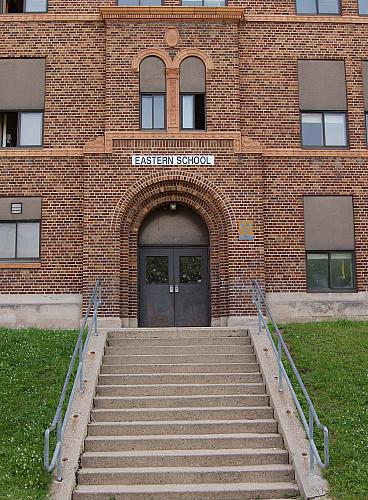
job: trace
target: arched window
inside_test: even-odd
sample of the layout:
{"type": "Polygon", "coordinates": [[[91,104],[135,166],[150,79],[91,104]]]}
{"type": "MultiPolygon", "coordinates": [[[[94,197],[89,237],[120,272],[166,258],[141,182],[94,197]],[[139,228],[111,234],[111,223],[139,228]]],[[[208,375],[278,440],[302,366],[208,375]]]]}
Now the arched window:
{"type": "Polygon", "coordinates": [[[166,83],[165,64],[159,57],[153,56],[144,58],[140,65],[140,129],[165,129],[166,88],[166,83]]]}
{"type": "Polygon", "coordinates": [[[180,66],[180,101],[181,129],[186,130],[205,130],[206,126],[205,106],[206,84],[206,70],[205,65],[202,60],[197,57],[187,57],[182,62],[180,66]]]}

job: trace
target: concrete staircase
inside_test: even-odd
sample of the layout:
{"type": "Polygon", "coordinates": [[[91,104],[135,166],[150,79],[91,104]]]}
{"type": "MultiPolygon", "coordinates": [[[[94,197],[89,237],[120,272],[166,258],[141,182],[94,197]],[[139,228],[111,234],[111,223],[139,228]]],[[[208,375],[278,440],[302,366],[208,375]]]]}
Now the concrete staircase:
{"type": "Polygon", "coordinates": [[[73,499],[140,500],[261,499],[297,497],[298,489],[294,479],[294,472],[283,444],[248,334],[246,330],[208,328],[204,329],[180,329],[113,331],[109,333],[89,426],[73,499]]]}

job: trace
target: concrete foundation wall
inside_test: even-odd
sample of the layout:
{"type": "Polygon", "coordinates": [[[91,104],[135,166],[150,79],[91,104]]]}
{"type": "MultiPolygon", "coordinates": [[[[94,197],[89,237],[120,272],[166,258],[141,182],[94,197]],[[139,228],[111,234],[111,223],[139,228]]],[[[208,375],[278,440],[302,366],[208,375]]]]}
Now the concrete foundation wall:
{"type": "Polygon", "coordinates": [[[368,292],[350,293],[313,293],[295,292],[283,293],[267,293],[266,298],[276,321],[285,322],[298,322],[317,321],[342,318],[351,319],[368,319],[368,292]]]}
{"type": "Polygon", "coordinates": [[[12,328],[30,327],[59,329],[79,329],[81,314],[82,316],[82,295],[78,294],[52,294],[48,295],[38,294],[0,294],[0,326],[12,328]]]}

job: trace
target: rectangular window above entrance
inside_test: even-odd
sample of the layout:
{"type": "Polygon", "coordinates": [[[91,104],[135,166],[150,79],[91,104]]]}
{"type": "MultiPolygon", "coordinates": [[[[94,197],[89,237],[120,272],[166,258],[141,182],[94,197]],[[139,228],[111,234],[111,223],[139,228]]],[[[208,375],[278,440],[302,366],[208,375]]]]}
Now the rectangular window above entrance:
{"type": "Polygon", "coordinates": [[[226,6],[227,4],[226,0],[182,0],[182,6],[193,7],[202,7],[200,6],[209,7],[217,7],[226,6]]]}
{"type": "Polygon", "coordinates": [[[43,112],[0,112],[0,147],[28,147],[41,146],[43,143],[43,112]]]}
{"type": "Polygon", "coordinates": [[[338,15],[341,13],[340,0],[296,0],[296,8],[297,14],[321,14],[338,15]]]}
{"type": "Polygon", "coordinates": [[[0,0],[0,13],[7,14],[30,13],[42,13],[47,12],[47,0],[0,0]]]}
{"type": "Polygon", "coordinates": [[[205,122],[205,94],[181,94],[181,128],[184,130],[205,130],[206,125],[205,122]]]}
{"type": "Polygon", "coordinates": [[[152,129],[161,130],[165,129],[165,94],[141,94],[141,129],[152,129]]]}

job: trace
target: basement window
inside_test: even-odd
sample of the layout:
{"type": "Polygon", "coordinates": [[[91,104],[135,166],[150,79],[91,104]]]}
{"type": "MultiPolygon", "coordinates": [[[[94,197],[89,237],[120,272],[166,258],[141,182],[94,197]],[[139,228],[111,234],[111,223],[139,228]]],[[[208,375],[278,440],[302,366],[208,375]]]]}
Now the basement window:
{"type": "Polygon", "coordinates": [[[6,148],[19,147],[27,147],[42,146],[43,142],[43,112],[10,112],[0,112],[0,147],[6,148]]]}
{"type": "Polygon", "coordinates": [[[336,291],[355,290],[354,279],[355,272],[354,253],[350,251],[342,252],[328,251],[324,252],[319,251],[317,252],[307,252],[307,282],[309,291],[328,291],[332,290],[336,291]]]}
{"type": "Polygon", "coordinates": [[[6,222],[0,222],[0,260],[36,260],[40,258],[40,221],[24,222],[6,222]]]}
{"type": "Polygon", "coordinates": [[[27,13],[40,13],[47,12],[47,0],[0,0],[0,13],[8,14],[27,13]]]}

